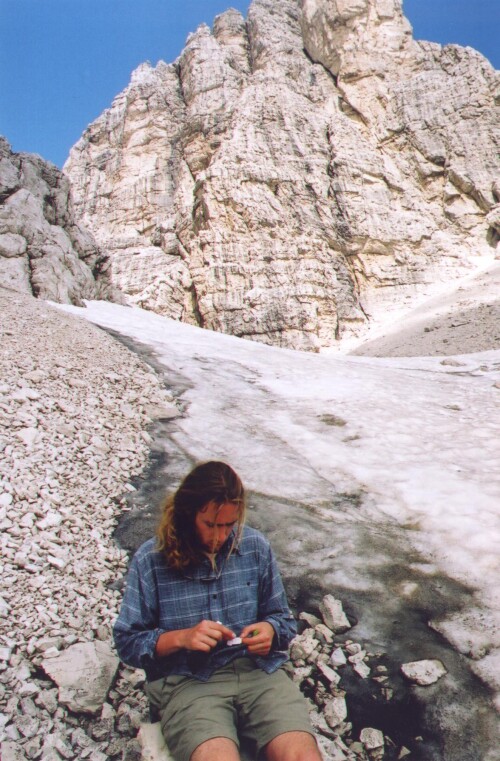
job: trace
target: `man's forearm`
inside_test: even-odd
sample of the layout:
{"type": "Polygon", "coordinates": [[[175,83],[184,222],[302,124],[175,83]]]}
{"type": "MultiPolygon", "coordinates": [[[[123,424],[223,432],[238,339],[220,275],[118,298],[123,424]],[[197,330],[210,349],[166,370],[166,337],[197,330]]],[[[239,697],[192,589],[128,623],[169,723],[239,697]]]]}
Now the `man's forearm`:
{"type": "Polygon", "coordinates": [[[159,657],[165,657],[174,654],[183,648],[183,635],[186,630],[177,630],[175,631],[165,632],[160,635],[156,643],[155,650],[155,654],[159,657]]]}

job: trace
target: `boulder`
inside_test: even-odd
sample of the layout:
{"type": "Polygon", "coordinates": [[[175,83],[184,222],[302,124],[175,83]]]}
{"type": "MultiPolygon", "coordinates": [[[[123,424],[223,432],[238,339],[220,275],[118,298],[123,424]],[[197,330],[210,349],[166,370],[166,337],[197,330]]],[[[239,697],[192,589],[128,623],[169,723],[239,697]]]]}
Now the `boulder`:
{"type": "Polygon", "coordinates": [[[93,715],[101,711],[114,678],[119,664],[119,659],[107,643],[97,641],[72,645],[56,657],[42,660],[42,666],[47,675],[52,678],[59,688],[59,702],[75,712],[89,713],[93,715]]]}

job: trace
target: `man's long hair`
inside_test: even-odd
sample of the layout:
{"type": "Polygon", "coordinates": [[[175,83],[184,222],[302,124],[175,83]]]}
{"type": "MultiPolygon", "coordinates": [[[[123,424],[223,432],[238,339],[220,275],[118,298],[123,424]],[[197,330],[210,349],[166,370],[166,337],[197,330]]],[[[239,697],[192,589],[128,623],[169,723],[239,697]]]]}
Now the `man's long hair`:
{"type": "Polygon", "coordinates": [[[164,553],[168,566],[180,570],[199,565],[206,556],[198,540],[195,527],[195,516],[211,503],[219,507],[228,503],[238,506],[238,521],[230,552],[237,546],[243,527],[246,509],[244,488],[240,478],[230,466],[221,461],[210,461],[198,465],[186,476],[174,494],[166,499],[162,507],[161,515],[157,530],[158,549],[164,553]]]}

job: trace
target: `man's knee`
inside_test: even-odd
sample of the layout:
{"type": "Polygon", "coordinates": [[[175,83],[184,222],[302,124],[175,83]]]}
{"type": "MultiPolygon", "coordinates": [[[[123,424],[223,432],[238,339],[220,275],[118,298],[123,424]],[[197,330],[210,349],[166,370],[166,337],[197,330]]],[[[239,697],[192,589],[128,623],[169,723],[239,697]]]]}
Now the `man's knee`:
{"type": "Polygon", "coordinates": [[[315,739],[313,735],[307,732],[301,731],[290,731],[279,735],[275,738],[266,746],[265,750],[268,761],[323,761],[315,739]]]}
{"type": "Polygon", "coordinates": [[[240,761],[240,757],[238,749],[235,743],[230,739],[222,737],[217,737],[208,740],[200,744],[191,755],[190,761],[240,761]]]}

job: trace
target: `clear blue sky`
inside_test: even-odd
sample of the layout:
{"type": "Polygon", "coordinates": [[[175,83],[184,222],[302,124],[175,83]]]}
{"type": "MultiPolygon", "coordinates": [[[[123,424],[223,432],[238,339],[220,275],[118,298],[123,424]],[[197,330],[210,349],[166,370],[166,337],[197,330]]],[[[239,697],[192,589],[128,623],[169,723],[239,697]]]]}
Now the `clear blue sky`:
{"type": "MultiPolygon", "coordinates": [[[[181,52],[188,34],[203,21],[211,25],[215,16],[230,7],[238,8],[246,15],[250,0],[0,0],[0,133],[8,139],[15,151],[35,152],[62,167],[72,145],[76,142],[88,124],[100,114],[129,82],[131,72],[142,62],[148,60],[155,65],[160,58],[171,63],[181,52]]],[[[500,68],[500,0],[403,0],[404,12],[414,27],[414,38],[472,46],[483,53],[496,68],[500,68]]]]}

